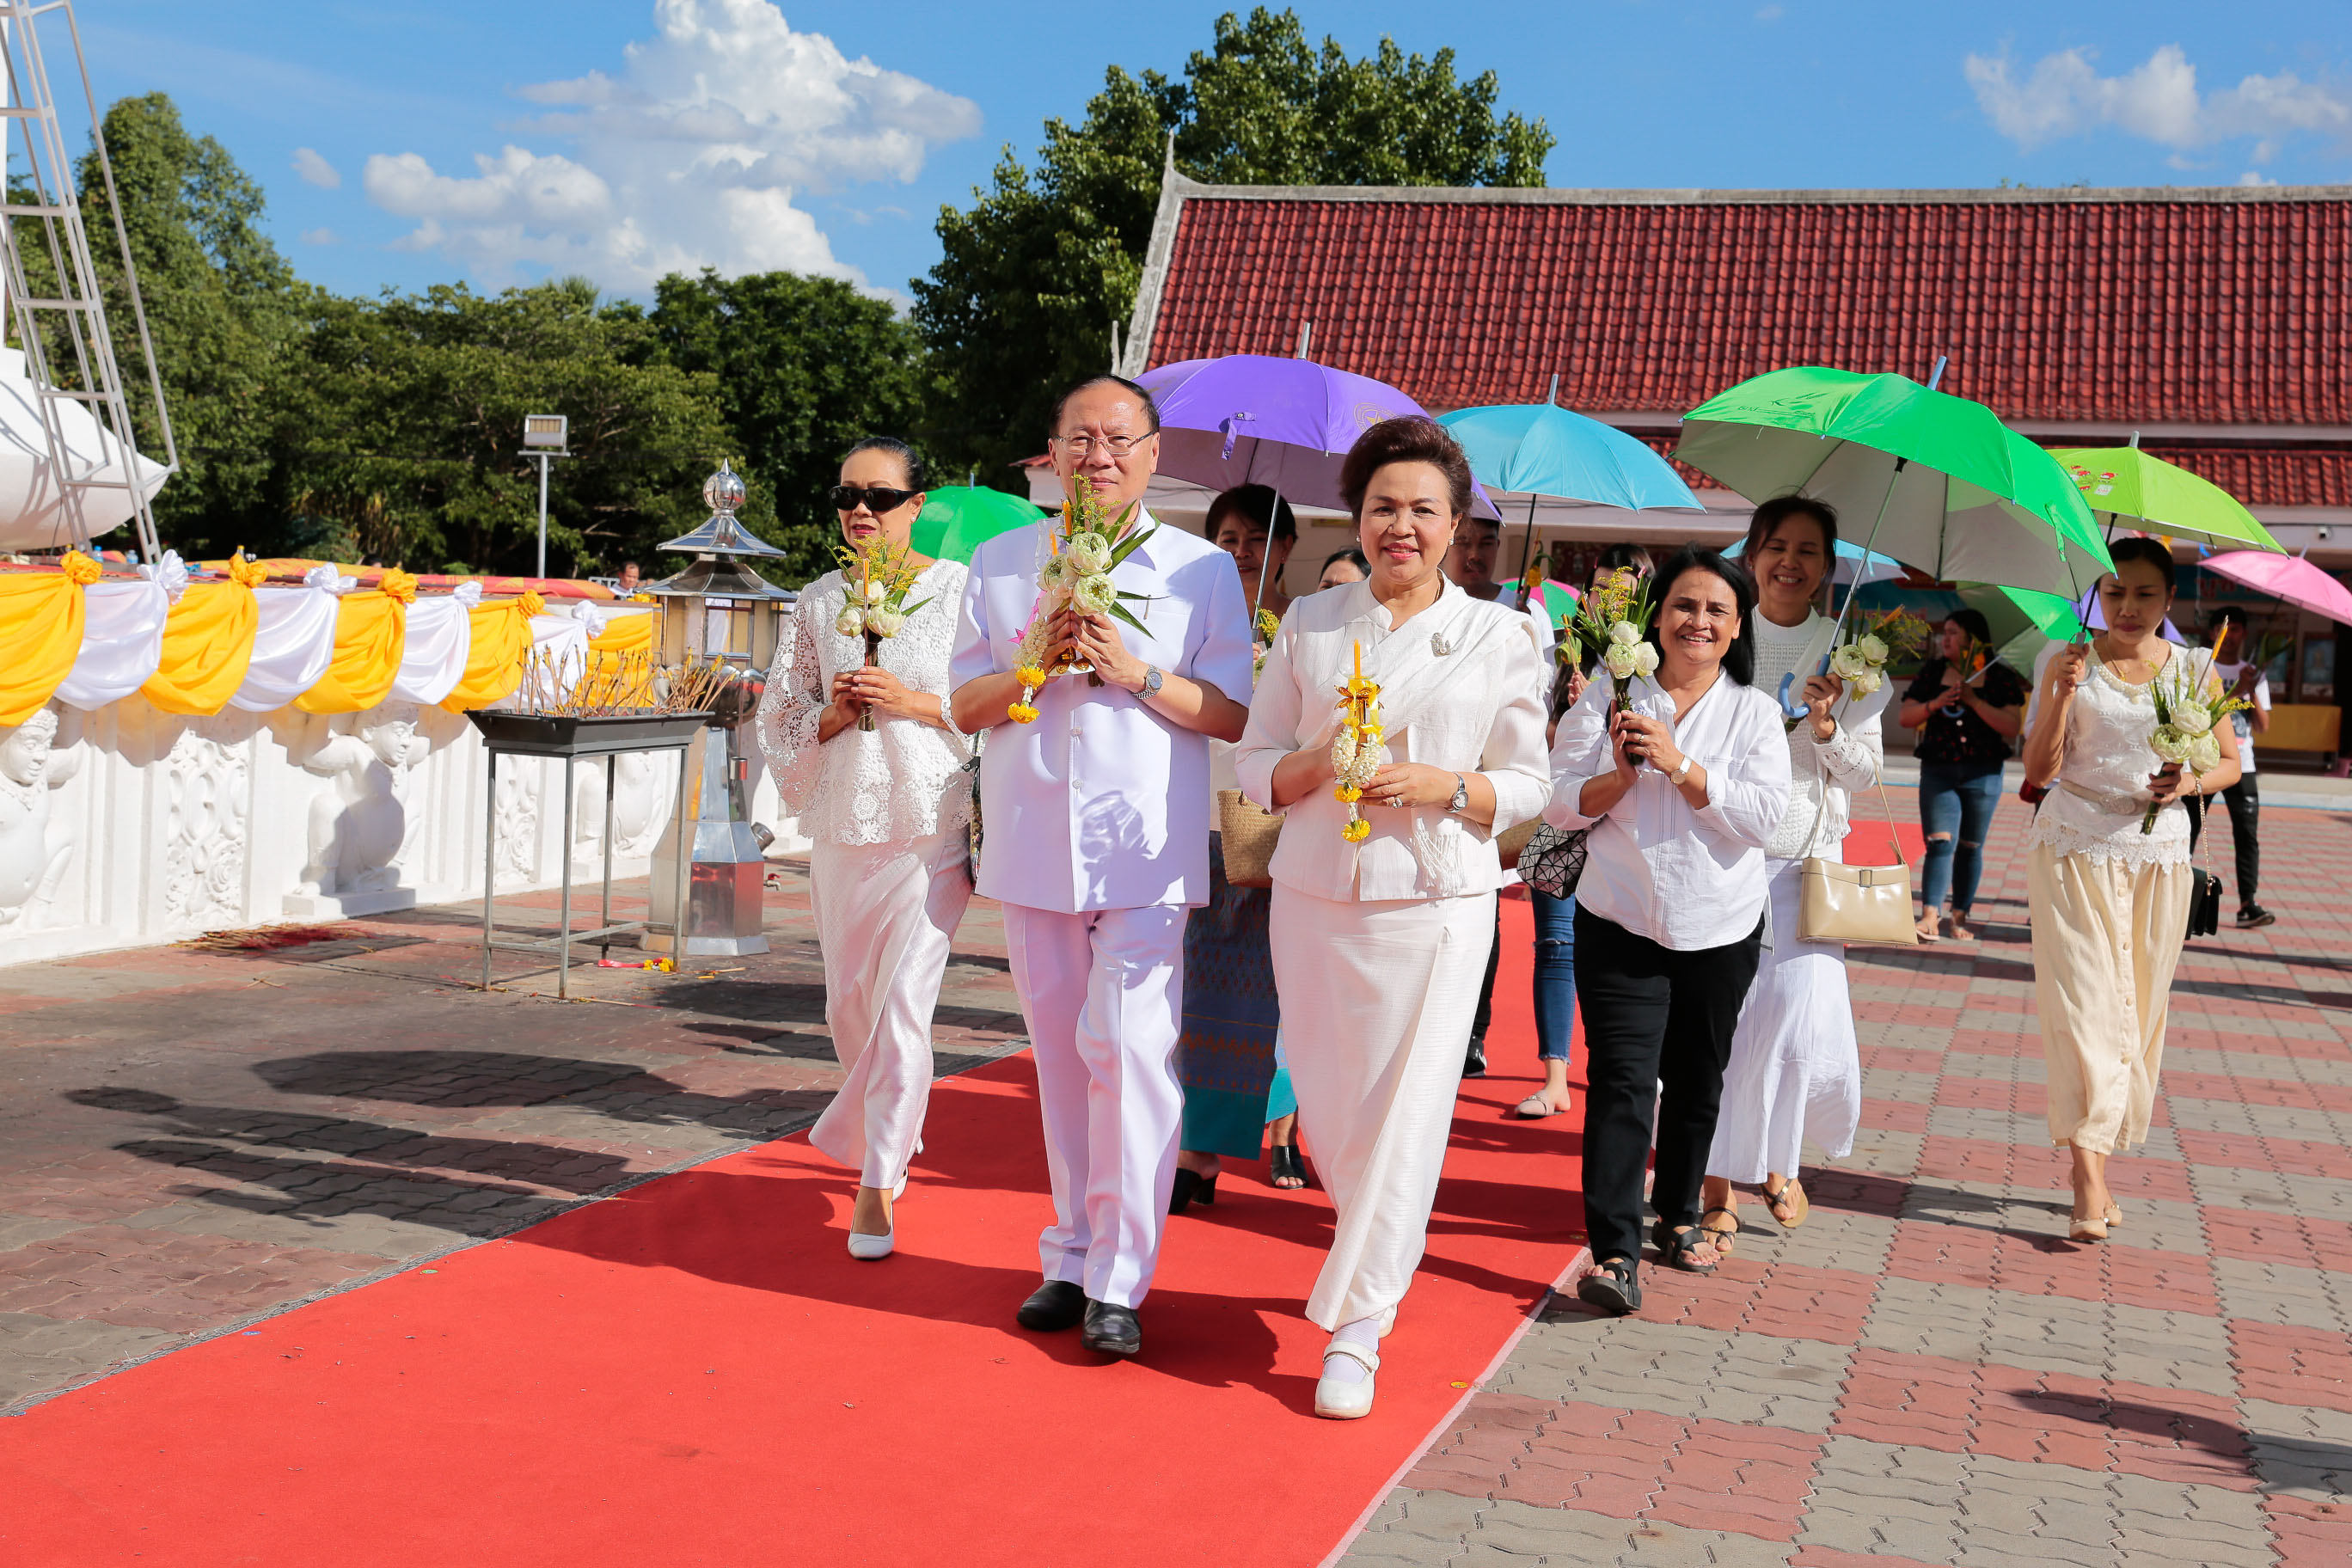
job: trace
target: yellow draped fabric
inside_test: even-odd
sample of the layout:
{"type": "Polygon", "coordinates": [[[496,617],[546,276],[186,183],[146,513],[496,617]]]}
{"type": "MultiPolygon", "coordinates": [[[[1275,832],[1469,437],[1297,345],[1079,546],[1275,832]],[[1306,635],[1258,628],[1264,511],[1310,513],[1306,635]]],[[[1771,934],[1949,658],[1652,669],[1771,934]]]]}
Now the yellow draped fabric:
{"type": "Polygon", "coordinates": [[[530,621],[538,595],[528,598],[478,605],[470,612],[470,649],[465,673],[440,706],[456,714],[489,706],[510,695],[520,683],[533,640],[530,621]]]}
{"type": "Polygon", "coordinates": [[[333,657],[326,675],[308,691],[296,698],[294,705],[315,715],[356,712],[376,706],[389,694],[398,675],[404,650],[407,605],[398,599],[373,590],[350,592],[340,599],[333,657]]]}
{"type": "Polygon", "coordinates": [[[572,694],[572,700],[583,705],[625,707],[650,705],[653,700],[651,655],[657,613],[616,615],[609,619],[598,636],[591,641],[585,668],[572,694]]]}
{"type": "Polygon", "coordinates": [[[654,625],[658,618],[658,612],[617,614],[611,616],[601,632],[590,644],[591,652],[610,653],[651,649],[653,642],[654,625]]]}
{"type": "Polygon", "coordinates": [[[71,670],[79,650],[84,630],[85,607],[82,584],[70,574],[42,573],[0,573],[0,727],[21,725],[47,702],[71,670]]]}
{"type": "Polygon", "coordinates": [[[249,667],[258,618],[258,605],[250,588],[242,581],[190,584],[168,615],[157,672],[141,689],[149,701],[163,711],[185,715],[209,715],[218,712],[243,684],[249,667]]]}

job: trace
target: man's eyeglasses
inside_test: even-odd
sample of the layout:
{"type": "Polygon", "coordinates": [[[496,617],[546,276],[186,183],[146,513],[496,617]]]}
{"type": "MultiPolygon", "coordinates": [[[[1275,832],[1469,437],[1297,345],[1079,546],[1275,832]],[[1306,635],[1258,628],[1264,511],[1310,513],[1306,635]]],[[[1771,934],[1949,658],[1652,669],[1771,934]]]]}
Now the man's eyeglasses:
{"type": "Polygon", "coordinates": [[[1151,432],[1142,436],[1116,435],[1097,438],[1087,435],[1051,437],[1053,443],[1062,447],[1075,459],[1082,462],[1090,458],[1098,447],[1117,459],[1124,459],[1132,454],[1140,444],[1158,433],[1151,432]]]}
{"type": "Polygon", "coordinates": [[[856,509],[861,502],[872,512],[878,515],[896,509],[921,491],[877,486],[859,487],[843,484],[833,487],[828,493],[829,502],[836,511],[848,512],[856,509]]]}

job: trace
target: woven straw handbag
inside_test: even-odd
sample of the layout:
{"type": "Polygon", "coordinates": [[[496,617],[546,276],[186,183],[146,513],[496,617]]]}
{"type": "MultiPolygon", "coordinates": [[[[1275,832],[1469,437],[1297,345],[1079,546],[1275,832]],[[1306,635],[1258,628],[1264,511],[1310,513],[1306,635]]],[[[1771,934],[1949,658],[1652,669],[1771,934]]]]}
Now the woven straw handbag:
{"type": "Polygon", "coordinates": [[[1248,888],[1271,888],[1270,864],[1284,823],[1282,815],[1265,812],[1237,789],[1222,789],[1217,792],[1224,875],[1229,885],[1248,888]]]}
{"type": "MultiPolygon", "coordinates": [[[[1856,866],[1819,857],[1808,857],[1801,864],[1798,938],[1810,942],[1906,946],[1917,944],[1918,933],[1912,910],[1913,896],[1909,864],[1899,859],[1893,867],[1856,866]]],[[[1900,851],[1882,782],[1876,787],[1893,842],[1900,851]]],[[[1826,812],[1828,781],[1824,777],[1822,804],[1813,833],[1817,837],[1826,812]]]]}

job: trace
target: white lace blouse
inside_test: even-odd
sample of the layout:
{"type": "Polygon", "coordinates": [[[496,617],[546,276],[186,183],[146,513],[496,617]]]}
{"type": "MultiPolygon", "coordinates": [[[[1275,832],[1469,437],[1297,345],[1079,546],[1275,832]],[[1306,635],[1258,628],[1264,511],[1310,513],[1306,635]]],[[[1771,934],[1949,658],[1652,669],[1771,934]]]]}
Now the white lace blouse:
{"type": "MultiPolygon", "coordinates": [[[[2149,744],[2158,721],[2150,689],[2121,680],[2094,649],[2068,714],[2063,755],[2057,782],[2036,813],[2027,841],[2048,846],[2060,857],[2079,854],[2094,860],[2112,859],[2130,865],[2187,864],[2190,851],[2187,808],[2178,800],[2159,813],[2151,833],[2139,831],[2148,799],[2147,782],[2162,764],[2149,744]]],[[[2187,657],[2200,685],[2210,676],[2211,651],[2174,647],[2158,679],[2174,679],[2169,660],[2187,657]]],[[[2066,645],[2054,642],[2035,663],[2034,680],[2038,702],[2047,665],[2066,645]]]]}
{"type": "MultiPolygon", "coordinates": [[[[1884,754],[1882,720],[1895,686],[1888,679],[1868,698],[1843,697],[1832,710],[1838,727],[1828,742],[1816,742],[1810,719],[1800,720],[1788,733],[1792,781],[1788,808],[1765,851],[1769,859],[1795,859],[1813,856],[1842,858],[1842,843],[1850,829],[1853,794],[1872,787],[1878,780],[1884,754]]],[[[1788,700],[1796,700],[1834,640],[1834,622],[1816,613],[1793,628],[1779,626],[1758,614],[1752,623],[1756,651],[1755,689],[1778,699],[1789,676],[1788,700]]]]}
{"type": "MultiPolygon", "coordinates": [[[[865,663],[864,638],[840,635],[834,625],[845,601],[844,577],[837,570],[807,585],[782,627],[776,657],[757,714],[757,734],[782,798],[809,838],[849,846],[905,842],[965,827],[969,816],[968,740],[959,732],[907,718],[879,717],[873,731],[846,727],[822,744],[817,738],[820,715],[828,705],[835,675],[865,663]]],[[[921,573],[908,599],[922,605],[896,635],[882,640],[877,661],[909,689],[940,696],[944,715],[949,668],[968,572],[961,563],[938,560],[921,573]]]]}

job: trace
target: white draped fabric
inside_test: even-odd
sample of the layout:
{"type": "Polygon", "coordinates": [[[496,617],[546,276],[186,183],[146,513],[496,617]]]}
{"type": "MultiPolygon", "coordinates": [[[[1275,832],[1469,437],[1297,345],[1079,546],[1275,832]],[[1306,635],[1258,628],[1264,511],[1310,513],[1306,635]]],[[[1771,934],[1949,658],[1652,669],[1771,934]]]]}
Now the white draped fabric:
{"type": "Polygon", "coordinates": [[[811,899],[826,977],[826,1018],[846,1079],[809,1133],[811,1144],[859,1173],[861,1185],[888,1189],[905,1176],[919,1139],[932,1079],[931,1024],[951,941],[971,897],[966,834],[961,827],[909,841],[851,846],[819,837],[812,849],[811,899]]]}
{"type": "Polygon", "coordinates": [[[290,702],[323,678],[332,660],[339,605],[335,593],[309,582],[302,586],[262,586],[254,590],[259,612],[252,657],[245,681],[230,700],[230,706],[247,711],[269,712],[290,702]]]}
{"type": "Polygon", "coordinates": [[[558,613],[543,613],[530,619],[533,644],[523,683],[509,697],[492,706],[501,709],[514,708],[534,700],[544,703],[558,702],[585,671],[593,624],[558,613]]]}
{"type": "Polygon", "coordinates": [[[85,634],[73,669],[57,689],[56,698],[68,706],[92,710],[138,691],[158,670],[172,595],[158,582],[102,580],[84,588],[85,634]]]}
{"type": "Polygon", "coordinates": [[[464,677],[471,647],[471,609],[480,601],[479,584],[468,583],[448,595],[420,596],[408,606],[402,663],[391,693],[393,700],[425,705],[439,704],[464,677]]]}

